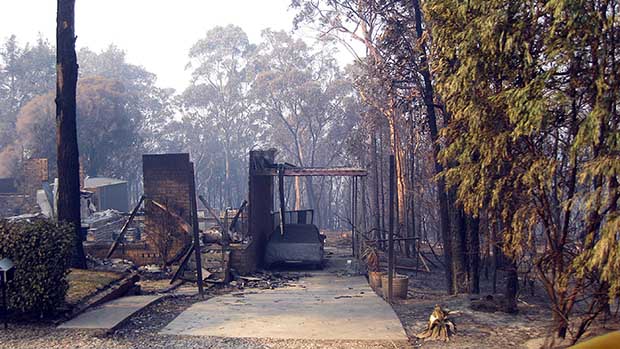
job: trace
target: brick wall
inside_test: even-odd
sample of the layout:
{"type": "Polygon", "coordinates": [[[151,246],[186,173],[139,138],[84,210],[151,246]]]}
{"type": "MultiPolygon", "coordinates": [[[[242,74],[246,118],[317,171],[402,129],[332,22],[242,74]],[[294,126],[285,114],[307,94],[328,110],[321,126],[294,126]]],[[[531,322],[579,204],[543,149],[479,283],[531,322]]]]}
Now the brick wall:
{"type": "Polygon", "coordinates": [[[155,200],[160,203],[165,205],[171,210],[183,218],[186,222],[190,223],[190,167],[189,154],[184,153],[182,154],[167,154],[143,155],[143,165],[144,193],[147,199],[146,221],[147,231],[152,225],[152,213],[156,211],[149,207],[152,203],[151,200],[155,200]]]}
{"type": "MultiPolygon", "coordinates": [[[[143,172],[145,203],[145,227],[144,234],[146,240],[153,239],[161,231],[163,222],[168,222],[161,217],[167,214],[153,204],[153,200],[165,206],[172,212],[181,217],[187,224],[191,224],[190,198],[191,178],[191,166],[188,153],[179,154],[163,154],[143,155],[143,172]]],[[[175,240],[175,246],[170,255],[178,254],[179,250],[191,242],[191,235],[184,232],[179,228],[175,240]]]]}
{"type": "Polygon", "coordinates": [[[21,191],[25,194],[30,196],[31,202],[32,205],[36,205],[36,191],[42,188],[42,182],[49,180],[48,161],[46,158],[35,158],[24,161],[22,171],[23,175],[21,181],[21,191]]]}
{"type": "MultiPolygon", "coordinates": [[[[137,266],[152,264],[159,264],[161,260],[158,253],[151,248],[144,242],[134,242],[132,243],[126,243],[120,246],[116,249],[111,257],[112,259],[116,258],[130,260],[137,266]]],[[[104,259],[112,243],[110,242],[84,242],[84,248],[86,254],[99,259],[104,259]]]]}
{"type": "Polygon", "coordinates": [[[239,274],[244,275],[250,274],[256,271],[258,262],[257,253],[257,244],[252,241],[248,244],[230,244],[229,248],[231,252],[231,268],[234,268],[239,274]]]}
{"type": "Polygon", "coordinates": [[[47,181],[49,180],[48,159],[46,158],[33,158],[25,161],[23,170],[24,174],[28,176],[34,182],[39,182],[36,184],[40,184],[40,182],[47,181]]]}

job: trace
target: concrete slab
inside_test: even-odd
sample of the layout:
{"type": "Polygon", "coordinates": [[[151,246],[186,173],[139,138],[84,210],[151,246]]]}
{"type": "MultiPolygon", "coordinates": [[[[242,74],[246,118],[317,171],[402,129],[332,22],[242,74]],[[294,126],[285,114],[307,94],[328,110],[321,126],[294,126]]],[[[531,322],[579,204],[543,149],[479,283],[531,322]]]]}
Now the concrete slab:
{"type": "Polygon", "coordinates": [[[407,337],[399,320],[390,306],[370,289],[364,276],[340,277],[333,274],[324,273],[300,279],[298,287],[283,288],[272,290],[250,291],[217,297],[193,305],[164,328],[160,333],[170,335],[185,335],[242,338],[308,339],[321,340],[376,340],[406,341],[407,337]]]}
{"type": "Polygon", "coordinates": [[[162,295],[150,295],[146,296],[132,296],[124,297],[114,300],[92,309],[80,315],[73,319],[58,326],[58,328],[71,329],[95,329],[111,331],[121,324],[125,320],[138,311],[152,303],[163,297],[162,295]]]}

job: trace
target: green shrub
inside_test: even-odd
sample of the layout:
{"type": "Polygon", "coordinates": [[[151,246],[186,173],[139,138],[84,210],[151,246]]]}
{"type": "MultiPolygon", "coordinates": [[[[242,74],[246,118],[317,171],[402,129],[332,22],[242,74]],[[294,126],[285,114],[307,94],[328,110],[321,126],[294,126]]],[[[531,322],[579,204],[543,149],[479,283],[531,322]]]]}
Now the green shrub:
{"type": "Polygon", "coordinates": [[[63,304],[68,285],[66,280],[73,241],[72,236],[73,232],[68,225],[60,225],[50,220],[38,219],[31,222],[26,221],[14,222],[0,220],[0,258],[10,258],[15,266],[15,278],[8,284],[9,304],[10,309],[23,313],[46,314],[53,312],[56,307],[63,304]]]}

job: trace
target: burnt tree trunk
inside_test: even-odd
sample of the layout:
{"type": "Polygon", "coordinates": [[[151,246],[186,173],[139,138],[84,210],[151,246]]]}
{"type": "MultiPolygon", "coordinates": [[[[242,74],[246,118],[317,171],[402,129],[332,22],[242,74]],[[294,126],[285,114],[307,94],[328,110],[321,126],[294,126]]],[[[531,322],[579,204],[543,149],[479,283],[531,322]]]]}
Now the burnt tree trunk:
{"type": "Polygon", "coordinates": [[[505,311],[509,313],[513,313],[517,312],[517,305],[518,283],[518,278],[517,265],[514,260],[510,259],[509,263],[507,263],[505,281],[506,279],[506,307],[505,311]]]}
{"type": "MultiPolygon", "coordinates": [[[[469,281],[468,278],[467,244],[467,234],[466,223],[467,217],[463,210],[454,206],[450,206],[452,214],[451,221],[453,225],[452,228],[452,234],[454,238],[452,244],[453,252],[453,281],[455,289],[455,293],[467,293],[469,281]]],[[[454,202],[456,194],[454,189],[449,191],[450,202],[454,202]]]]}
{"type": "Polygon", "coordinates": [[[469,216],[467,226],[468,234],[468,242],[469,282],[469,292],[476,294],[480,293],[479,278],[480,280],[480,239],[479,235],[480,221],[479,217],[473,217],[469,216]]]}
{"type": "MultiPolygon", "coordinates": [[[[439,174],[443,171],[443,167],[438,160],[438,156],[440,148],[438,143],[439,139],[434,99],[434,90],[430,74],[429,65],[426,54],[426,46],[423,41],[420,48],[420,73],[423,78],[423,98],[426,110],[427,121],[433,144],[432,156],[433,156],[435,174],[439,174]]],[[[450,233],[449,200],[445,188],[445,182],[442,176],[437,179],[437,199],[439,203],[440,223],[441,238],[443,243],[444,263],[446,267],[446,291],[451,294],[456,293],[456,286],[453,281],[452,270],[452,243],[450,233]]],[[[422,15],[419,0],[413,0],[412,3],[415,14],[415,23],[417,38],[423,38],[422,15]]]]}
{"type": "Polygon", "coordinates": [[[57,205],[58,221],[72,224],[74,232],[74,248],[70,265],[75,268],[86,269],[86,264],[81,235],[79,161],[76,118],[76,93],[78,74],[78,67],[75,46],[74,14],[75,0],[57,0],[57,31],[56,35],[57,59],[56,134],[58,178],[58,200],[57,205]]]}
{"type": "MultiPolygon", "coordinates": [[[[415,172],[416,168],[415,165],[416,159],[415,154],[415,150],[412,146],[411,153],[411,157],[410,192],[410,218],[411,222],[410,225],[411,229],[411,233],[410,237],[415,238],[419,236],[416,232],[415,199],[415,172]]],[[[416,240],[412,240],[408,248],[408,252],[411,248],[411,254],[416,256],[418,252],[416,248],[416,240]]]]}

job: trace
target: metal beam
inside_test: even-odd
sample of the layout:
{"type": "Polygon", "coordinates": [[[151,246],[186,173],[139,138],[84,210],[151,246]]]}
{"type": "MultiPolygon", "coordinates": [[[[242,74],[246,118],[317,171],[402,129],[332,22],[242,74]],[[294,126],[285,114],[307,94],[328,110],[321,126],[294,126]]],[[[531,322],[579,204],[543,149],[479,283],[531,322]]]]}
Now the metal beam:
{"type": "MultiPolygon", "coordinates": [[[[345,167],[324,168],[312,167],[284,167],[283,174],[285,176],[357,176],[367,176],[367,172],[365,169],[345,167]]],[[[257,171],[253,174],[263,176],[278,176],[278,168],[264,168],[257,171]]]]}

